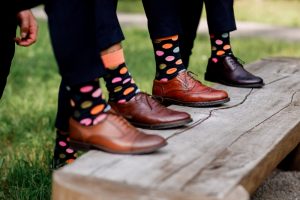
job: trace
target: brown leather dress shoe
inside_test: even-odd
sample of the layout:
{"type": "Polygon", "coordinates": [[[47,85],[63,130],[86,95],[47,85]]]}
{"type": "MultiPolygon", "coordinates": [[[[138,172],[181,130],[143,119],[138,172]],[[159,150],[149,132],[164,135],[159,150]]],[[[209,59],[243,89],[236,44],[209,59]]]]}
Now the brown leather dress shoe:
{"type": "Polygon", "coordinates": [[[221,58],[219,62],[215,63],[210,58],[207,66],[207,70],[205,74],[205,80],[213,82],[221,83],[222,84],[235,87],[254,88],[260,88],[264,86],[264,82],[263,79],[248,72],[239,61],[237,58],[232,55],[228,56],[225,56],[221,58]]]}
{"type": "Polygon", "coordinates": [[[151,129],[164,129],[177,127],[185,125],[188,123],[192,122],[191,116],[188,113],[172,110],[162,105],[156,100],[146,93],[140,92],[134,97],[129,101],[123,104],[112,102],[108,102],[111,106],[117,113],[121,115],[126,119],[132,124],[139,127],[151,129]]]}
{"type": "Polygon", "coordinates": [[[118,115],[112,111],[107,112],[104,120],[97,125],[89,126],[83,126],[71,118],[69,122],[70,138],[70,146],[76,150],[85,150],[96,149],[101,150],[112,153],[123,154],[141,154],[150,153],[155,151],[161,148],[167,144],[166,140],[162,136],[146,134],[138,130],[125,120],[122,116],[118,115]]]}
{"type": "Polygon", "coordinates": [[[194,78],[191,74],[191,72],[184,71],[180,73],[176,77],[166,82],[162,82],[160,81],[154,80],[153,89],[153,96],[164,103],[168,103],[187,106],[196,107],[202,107],[213,106],[223,104],[230,100],[226,91],[221,90],[217,90],[210,87],[204,85],[199,81],[194,78]]]}

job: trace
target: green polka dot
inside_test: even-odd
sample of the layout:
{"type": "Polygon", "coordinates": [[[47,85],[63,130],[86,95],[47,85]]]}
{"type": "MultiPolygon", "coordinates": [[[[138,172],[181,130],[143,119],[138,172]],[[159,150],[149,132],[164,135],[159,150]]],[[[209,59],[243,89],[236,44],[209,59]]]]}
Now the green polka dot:
{"type": "Polygon", "coordinates": [[[90,101],[86,101],[82,103],[81,106],[82,109],[86,109],[92,106],[93,103],[90,101]]]}
{"type": "Polygon", "coordinates": [[[67,156],[65,154],[59,154],[59,158],[63,159],[67,156]]]}
{"type": "Polygon", "coordinates": [[[218,49],[214,46],[212,46],[211,50],[214,51],[216,51],[218,49]]]}
{"type": "Polygon", "coordinates": [[[222,36],[222,38],[228,38],[229,36],[229,34],[227,33],[223,33],[222,36]]]}
{"type": "Polygon", "coordinates": [[[168,66],[165,64],[160,64],[159,67],[162,71],[164,69],[168,66]]]}
{"type": "Polygon", "coordinates": [[[117,86],[119,87],[114,88],[114,92],[118,92],[122,90],[122,86],[117,86]]]}
{"type": "Polygon", "coordinates": [[[75,111],[74,113],[74,117],[77,118],[81,117],[80,116],[80,112],[79,111],[75,111]]]}

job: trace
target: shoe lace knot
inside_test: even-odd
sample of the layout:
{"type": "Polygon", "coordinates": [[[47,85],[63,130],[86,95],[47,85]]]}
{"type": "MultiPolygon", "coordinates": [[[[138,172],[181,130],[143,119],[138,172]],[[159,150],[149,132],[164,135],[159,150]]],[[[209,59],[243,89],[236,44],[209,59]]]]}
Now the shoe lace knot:
{"type": "Polygon", "coordinates": [[[230,64],[234,66],[237,65],[241,67],[245,67],[243,65],[247,62],[244,61],[240,58],[232,55],[233,56],[229,56],[228,62],[229,60],[230,64]]]}

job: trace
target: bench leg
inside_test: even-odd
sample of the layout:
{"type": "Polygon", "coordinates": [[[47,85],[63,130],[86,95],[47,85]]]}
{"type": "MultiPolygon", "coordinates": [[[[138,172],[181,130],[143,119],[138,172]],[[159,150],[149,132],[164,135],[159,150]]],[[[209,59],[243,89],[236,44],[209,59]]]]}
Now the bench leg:
{"type": "Polygon", "coordinates": [[[278,168],[282,169],[282,170],[299,171],[300,171],[300,143],[279,165],[278,168]]]}

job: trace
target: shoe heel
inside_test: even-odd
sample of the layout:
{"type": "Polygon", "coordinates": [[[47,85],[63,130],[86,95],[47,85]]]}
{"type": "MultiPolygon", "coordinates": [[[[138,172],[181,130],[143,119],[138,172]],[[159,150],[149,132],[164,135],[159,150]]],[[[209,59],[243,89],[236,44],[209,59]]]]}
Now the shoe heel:
{"type": "Polygon", "coordinates": [[[91,149],[91,146],[88,144],[87,144],[80,142],[72,140],[70,140],[70,143],[69,141],[71,147],[75,150],[78,151],[87,151],[91,149]]]}

